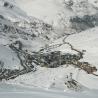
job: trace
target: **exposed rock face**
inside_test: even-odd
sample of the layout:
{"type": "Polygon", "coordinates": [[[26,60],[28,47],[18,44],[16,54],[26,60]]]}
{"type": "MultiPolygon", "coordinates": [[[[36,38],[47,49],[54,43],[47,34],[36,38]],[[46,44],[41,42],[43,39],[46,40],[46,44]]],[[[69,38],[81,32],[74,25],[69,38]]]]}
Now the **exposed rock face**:
{"type": "Polygon", "coordinates": [[[5,36],[9,37],[7,36],[11,37],[11,39],[19,38],[16,36],[19,35],[22,39],[26,40],[31,39],[32,40],[37,37],[41,37],[40,36],[47,40],[48,39],[49,41],[50,37],[49,38],[48,33],[53,33],[53,27],[51,25],[47,24],[42,21],[35,19],[37,18],[34,19],[30,22],[24,20],[15,22],[13,22],[5,18],[1,15],[0,16],[0,32],[2,32],[5,36]]]}
{"type": "Polygon", "coordinates": [[[72,29],[76,29],[75,30],[80,32],[90,28],[92,28],[96,26],[98,26],[98,19],[97,14],[95,15],[90,15],[92,16],[88,15],[84,15],[83,17],[79,17],[77,16],[70,19],[70,21],[72,25],[72,29]]]}

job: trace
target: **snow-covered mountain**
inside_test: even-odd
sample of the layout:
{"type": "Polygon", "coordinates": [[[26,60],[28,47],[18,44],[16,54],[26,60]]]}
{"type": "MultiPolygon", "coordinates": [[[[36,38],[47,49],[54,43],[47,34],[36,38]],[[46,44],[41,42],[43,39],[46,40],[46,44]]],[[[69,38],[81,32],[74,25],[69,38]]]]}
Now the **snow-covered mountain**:
{"type": "MultiPolygon", "coordinates": [[[[98,80],[97,72],[98,66],[98,59],[97,61],[98,55],[97,56],[98,48],[98,1],[96,0],[0,0],[0,76],[1,84],[11,85],[18,85],[19,87],[40,88],[52,90],[56,95],[59,90],[59,93],[63,91],[71,92],[74,96],[73,91],[79,92],[82,97],[77,96],[80,98],[85,97],[92,97],[97,98],[98,86],[97,82],[98,80]],[[94,93],[92,92],[97,91],[94,93]]],[[[71,98],[70,94],[64,94],[70,98],[71,98]]],[[[76,98],[77,93],[73,98],[76,98]]],[[[63,98],[64,92],[62,96],[63,98]]]]}

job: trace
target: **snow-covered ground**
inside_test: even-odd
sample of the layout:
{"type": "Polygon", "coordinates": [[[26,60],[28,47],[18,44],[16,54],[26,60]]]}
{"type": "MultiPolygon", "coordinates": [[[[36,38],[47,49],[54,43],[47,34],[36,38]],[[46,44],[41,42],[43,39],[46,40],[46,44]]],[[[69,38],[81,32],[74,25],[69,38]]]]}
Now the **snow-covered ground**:
{"type": "MultiPolygon", "coordinates": [[[[43,47],[49,45],[58,44],[63,42],[63,40],[66,36],[62,35],[66,32],[69,33],[73,33],[69,23],[70,16],[79,16],[96,14],[97,13],[98,1],[96,0],[88,0],[88,2],[85,2],[85,0],[72,0],[74,4],[69,8],[68,6],[65,6],[64,1],[68,4],[68,0],[0,0],[0,16],[0,29],[0,60],[4,62],[4,67],[10,69],[20,69],[21,67],[20,62],[16,55],[14,51],[13,51],[7,46],[11,43],[18,40],[22,42],[24,51],[25,49],[29,50],[31,52],[37,51],[41,49],[43,47]],[[44,22],[51,24],[48,26],[56,26],[51,30],[47,30],[47,28],[46,27],[44,31],[43,29],[45,25],[46,26],[44,22]],[[5,7],[4,6],[4,1],[7,1],[11,3],[11,4],[15,6],[13,8],[5,7]],[[3,31],[6,27],[7,26],[8,26],[7,30],[9,30],[7,32],[3,32],[3,31]],[[31,35],[36,33],[36,37],[32,38],[31,35]],[[81,5],[80,1],[84,1],[81,5]],[[2,19],[2,16],[4,16],[4,19],[2,19]],[[21,31],[17,32],[17,29],[21,31]],[[34,28],[34,25],[38,25],[36,26],[34,28]],[[48,37],[48,40],[45,39],[48,37]],[[63,29],[62,27],[63,24],[63,29]]],[[[66,66],[68,65],[64,65],[57,68],[46,68],[37,66],[37,71],[28,73],[17,77],[17,78],[10,80],[7,81],[3,80],[0,84],[0,98],[28,98],[61,98],[98,98],[98,77],[93,75],[88,74],[82,70],[80,70],[72,65],[66,66]],[[82,91],[76,93],[76,92],[69,90],[65,84],[66,78],[66,76],[70,74],[71,73],[73,74],[72,78],[76,80],[83,88],[82,91]]],[[[94,28],[90,29],[71,35],[67,37],[66,42],[68,42],[72,44],[76,49],[82,50],[86,50],[84,57],[81,61],[89,62],[92,66],[96,66],[97,70],[98,68],[98,27],[92,27],[94,28]]],[[[54,51],[61,51],[65,53],[74,53],[74,51],[72,51],[68,45],[62,45],[61,47],[57,47],[51,50],[54,51]]],[[[98,74],[98,71],[95,73],[98,74]]]]}
{"type": "Polygon", "coordinates": [[[62,9],[63,11],[62,2],[64,0],[27,0],[29,1],[25,0],[16,0],[16,2],[22,10],[26,11],[29,16],[34,16],[47,22],[50,22],[51,23],[55,21],[56,23],[58,15],[59,14],[62,9]]]}
{"type": "MultiPolygon", "coordinates": [[[[87,61],[88,62],[94,66],[96,66],[98,69],[98,59],[97,61],[98,56],[97,51],[98,53],[98,35],[97,31],[98,33],[98,29],[97,27],[86,31],[79,34],[73,35],[68,38],[67,41],[71,43],[76,47],[79,49],[83,49],[86,50],[86,53],[85,53],[83,61],[87,61]],[[86,32],[86,36],[85,34],[86,32]]],[[[88,87],[98,89],[97,80],[98,82],[98,77],[97,77],[90,75],[85,74],[85,76],[81,71],[79,75],[78,81],[84,84],[85,86],[88,85],[88,87]]],[[[98,72],[97,73],[98,75],[98,72]]]]}
{"type": "Polygon", "coordinates": [[[25,0],[15,0],[15,1],[22,10],[26,12],[29,16],[33,16],[38,18],[42,20],[51,24],[53,24],[57,26],[58,26],[59,22],[58,21],[62,20],[63,17],[62,14],[65,14],[66,22],[68,18],[70,16],[80,15],[81,16],[88,14],[92,14],[96,13],[96,9],[93,8],[93,5],[96,6],[98,5],[96,2],[98,1],[96,0],[87,0],[89,1],[85,0],[27,0],[29,1],[25,0]],[[64,1],[67,5],[68,1],[73,1],[72,10],[70,10],[69,6],[68,8],[64,5],[64,1]],[[84,3],[82,4],[81,2],[83,1],[84,3]]]}
{"type": "Polygon", "coordinates": [[[31,98],[36,98],[34,97],[39,98],[58,98],[56,97],[63,98],[98,98],[98,93],[97,95],[98,91],[94,90],[91,90],[80,93],[78,92],[79,93],[75,92],[67,91],[68,92],[62,91],[57,89],[57,90],[48,89],[46,90],[47,89],[34,88],[30,88],[16,85],[12,85],[3,83],[0,83],[0,94],[1,98],[18,98],[16,97],[21,98],[28,98],[26,97],[31,98]]]}
{"type": "Polygon", "coordinates": [[[17,58],[16,54],[13,52],[12,52],[10,48],[6,47],[5,47],[2,45],[0,45],[0,61],[1,59],[4,63],[4,67],[6,68],[15,69],[19,69],[20,65],[19,67],[19,60],[17,58]]]}
{"type": "MultiPolygon", "coordinates": [[[[78,81],[84,86],[90,89],[98,89],[98,83],[97,85],[98,77],[92,75],[88,75],[88,74],[81,70],[80,71],[76,68],[72,67],[72,65],[69,65],[69,67],[63,66],[62,66],[58,68],[51,69],[45,68],[41,67],[43,68],[38,67],[38,71],[37,71],[34,73],[32,73],[32,72],[25,75],[23,75],[19,77],[14,80],[9,81],[10,83],[12,82],[18,84],[16,83],[23,84],[30,86],[40,87],[43,88],[41,87],[50,88],[57,88],[65,90],[64,89],[66,88],[64,82],[66,79],[66,75],[67,75],[72,72],[73,74],[73,78],[78,81]],[[55,83],[55,85],[52,84],[55,83]]],[[[96,66],[98,69],[98,59],[97,61],[98,55],[97,53],[98,49],[98,32],[97,34],[98,29],[97,27],[86,31],[79,34],[75,34],[67,38],[66,41],[71,43],[72,44],[78,49],[83,50],[81,49],[86,50],[86,52],[82,61],[90,62],[89,63],[93,65],[91,66],[96,66]],[[86,32],[86,36],[85,34],[86,32]]],[[[66,52],[66,45],[59,48],[55,50],[61,50],[66,52]]],[[[61,39],[55,42],[55,44],[59,43],[61,39]]],[[[69,49],[71,52],[70,48],[67,48],[67,52],[69,49]]],[[[97,73],[98,75],[98,72],[97,73]]]]}

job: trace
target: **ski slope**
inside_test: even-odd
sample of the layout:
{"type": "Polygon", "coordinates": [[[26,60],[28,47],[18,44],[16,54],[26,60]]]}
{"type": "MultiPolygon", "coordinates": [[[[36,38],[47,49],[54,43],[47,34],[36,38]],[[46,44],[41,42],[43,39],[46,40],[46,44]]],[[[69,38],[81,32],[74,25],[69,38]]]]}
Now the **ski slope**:
{"type": "Polygon", "coordinates": [[[14,85],[11,85],[3,83],[0,83],[0,88],[1,86],[0,90],[0,94],[1,98],[18,98],[16,97],[21,98],[28,98],[26,97],[31,98],[36,98],[34,97],[39,98],[58,98],[56,97],[63,98],[98,98],[98,93],[97,95],[98,91],[94,90],[96,91],[91,90],[80,93],[72,92],[68,92],[70,91],[66,92],[59,90],[54,90],[48,89],[48,90],[37,88],[31,88],[14,85]]]}

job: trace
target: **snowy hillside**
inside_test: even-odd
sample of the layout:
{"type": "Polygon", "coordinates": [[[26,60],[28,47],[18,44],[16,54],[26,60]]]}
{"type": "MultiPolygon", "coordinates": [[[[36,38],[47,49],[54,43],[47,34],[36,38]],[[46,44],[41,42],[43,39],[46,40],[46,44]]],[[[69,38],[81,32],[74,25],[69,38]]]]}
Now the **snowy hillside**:
{"type": "MultiPolygon", "coordinates": [[[[65,89],[64,82],[66,79],[66,75],[70,74],[68,73],[73,73],[73,78],[78,81],[83,85],[88,88],[93,89],[97,89],[98,87],[97,83],[98,79],[97,77],[92,75],[88,75],[88,74],[81,70],[80,71],[76,68],[75,68],[71,65],[67,66],[69,67],[63,66],[62,66],[58,68],[51,69],[43,68],[39,68],[38,66],[38,71],[37,71],[34,73],[32,73],[32,72],[25,75],[23,75],[19,77],[14,80],[14,83],[18,83],[23,84],[30,86],[32,85],[36,87],[43,87],[48,88],[46,87],[52,88],[57,87],[55,88],[65,89]],[[53,87],[52,84],[55,83],[55,84],[53,87]],[[89,85],[88,83],[89,81],[89,85]]],[[[87,61],[91,63],[91,64],[96,66],[98,69],[98,60],[95,58],[98,58],[98,54],[97,56],[96,52],[98,49],[98,32],[97,34],[98,28],[95,28],[81,33],[80,34],[76,34],[69,37],[66,41],[71,43],[76,47],[79,49],[84,49],[88,52],[86,52],[82,61],[87,61]],[[80,40],[78,39],[80,36],[80,40]],[[85,34],[86,32],[86,36],[85,34]]],[[[66,45],[65,45],[61,47],[61,49],[66,51],[66,50],[69,51],[66,49],[66,45]]],[[[59,48],[56,50],[60,50],[60,48],[59,48]]],[[[58,41],[59,43],[59,40],[58,41]]],[[[98,75],[98,72],[97,73],[98,75]]],[[[12,81],[13,83],[13,80],[12,81]]]]}
{"type": "Polygon", "coordinates": [[[31,98],[31,96],[39,98],[51,98],[55,98],[59,96],[61,98],[98,98],[98,59],[97,61],[98,55],[98,0],[0,0],[0,94],[3,98],[7,98],[11,97],[11,93],[17,97],[21,96],[25,98],[27,96],[31,98]],[[39,96],[36,95],[39,94],[39,96]]]}

